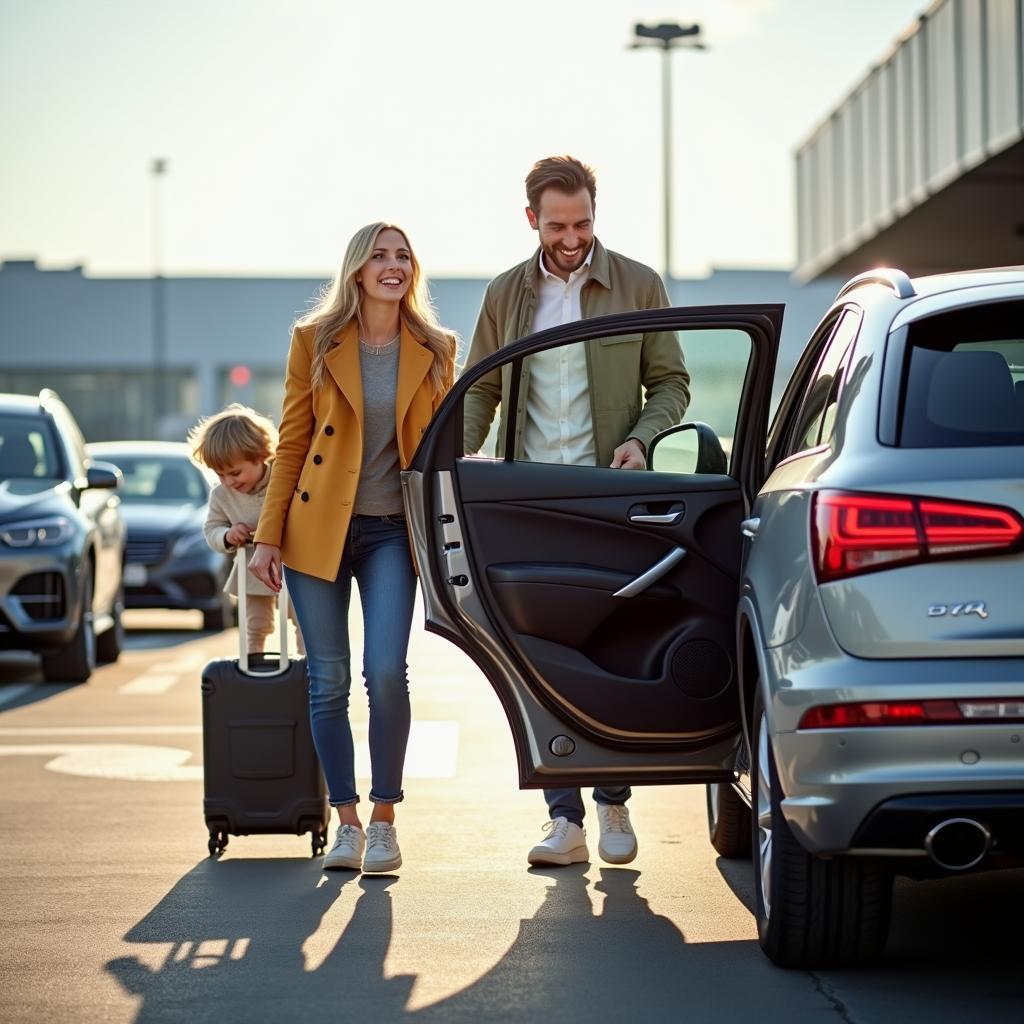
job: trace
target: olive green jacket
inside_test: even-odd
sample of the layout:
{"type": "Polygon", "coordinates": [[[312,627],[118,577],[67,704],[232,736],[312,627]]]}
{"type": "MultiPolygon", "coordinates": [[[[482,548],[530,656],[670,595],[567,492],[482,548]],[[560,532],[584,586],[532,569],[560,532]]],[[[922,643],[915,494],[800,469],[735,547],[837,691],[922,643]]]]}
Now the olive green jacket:
{"type": "MultiPolygon", "coordinates": [[[[586,344],[589,391],[598,465],[609,466],[616,448],[631,437],[640,441],[646,450],[657,433],[680,422],[689,401],[689,378],[678,339],[673,331],[600,338],[586,344]]],[[[486,289],[466,364],[468,368],[500,348],[531,333],[537,301],[538,250],[531,258],[494,278],[486,289]]],[[[582,319],[615,313],[665,307],[670,304],[662,281],[653,269],[607,249],[595,238],[589,276],[581,292],[582,319]]],[[[497,453],[504,451],[512,363],[481,378],[469,389],[464,402],[465,451],[477,452],[488,435],[496,408],[501,405],[497,453]]],[[[528,359],[523,360],[516,419],[515,456],[521,459],[529,376],[528,359]]]]}

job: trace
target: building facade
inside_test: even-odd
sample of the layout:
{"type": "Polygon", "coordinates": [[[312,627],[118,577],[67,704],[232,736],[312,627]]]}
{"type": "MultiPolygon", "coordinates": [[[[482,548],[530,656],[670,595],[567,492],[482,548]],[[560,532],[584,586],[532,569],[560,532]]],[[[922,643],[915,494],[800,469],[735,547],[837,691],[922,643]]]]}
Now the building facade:
{"type": "MultiPolygon", "coordinates": [[[[50,386],[69,404],[89,441],[147,438],[182,439],[199,416],[210,414],[233,400],[249,404],[277,419],[283,394],[284,366],[292,321],[309,308],[325,281],[307,278],[91,278],[80,267],[64,270],[40,269],[31,259],[0,263],[0,391],[32,394],[50,386]]],[[[804,343],[841,283],[824,279],[801,288],[782,270],[717,270],[705,279],[673,280],[668,288],[676,305],[709,305],[748,302],[785,302],[786,308],[782,355],[776,381],[777,394],[804,343]]],[[[430,290],[442,322],[459,334],[462,355],[471,336],[486,279],[431,279],[430,290]]],[[[715,421],[715,412],[705,401],[699,417],[715,421]]],[[[698,370],[710,376],[717,368],[690,366],[699,385],[698,370]]]]}

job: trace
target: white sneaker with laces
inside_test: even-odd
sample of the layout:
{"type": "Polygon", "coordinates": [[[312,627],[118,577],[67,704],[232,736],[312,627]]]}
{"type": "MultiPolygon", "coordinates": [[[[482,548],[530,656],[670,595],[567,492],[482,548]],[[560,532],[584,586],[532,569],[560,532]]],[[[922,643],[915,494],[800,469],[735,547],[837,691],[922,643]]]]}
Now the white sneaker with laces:
{"type": "Polygon", "coordinates": [[[611,864],[627,864],[635,859],[638,847],[636,837],[630,822],[628,808],[624,805],[605,805],[597,804],[597,811],[600,829],[599,854],[604,861],[611,864]]]}
{"type": "Polygon", "coordinates": [[[366,843],[366,836],[362,830],[356,826],[347,824],[339,826],[334,843],[331,849],[324,857],[322,868],[327,870],[338,869],[360,870],[362,865],[363,853],[366,843]]]}
{"type": "Polygon", "coordinates": [[[532,848],[528,854],[528,860],[531,865],[565,865],[589,861],[589,852],[586,842],[586,833],[584,829],[564,817],[559,817],[544,823],[543,830],[549,833],[547,838],[532,848]]]}
{"type": "Polygon", "coordinates": [[[387,872],[397,870],[403,862],[397,840],[397,832],[394,826],[386,822],[372,822],[367,827],[366,836],[367,846],[362,868],[364,872],[387,872]]]}

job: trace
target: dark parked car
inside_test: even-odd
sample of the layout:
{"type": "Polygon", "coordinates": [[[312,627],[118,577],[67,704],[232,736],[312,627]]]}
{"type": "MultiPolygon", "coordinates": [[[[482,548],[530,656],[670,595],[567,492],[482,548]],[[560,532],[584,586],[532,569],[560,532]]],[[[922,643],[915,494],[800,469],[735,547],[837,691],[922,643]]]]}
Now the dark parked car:
{"type": "Polygon", "coordinates": [[[122,647],[122,564],[125,530],[119,511],[120,474],[114,466],[89,459],[80,430],[70,412],[55,393],[46,389],[37,396],[0,394],[0,648],[39,652],[46,681],[85,682],[99,660],[116,661],[122,647]]]}
{"type": "Polygon", "coordinates": [[[123,473],[122,512],[128,529],[124,575],[126,602],[128,608],[198,609],[203,613],[203,629],[219,630],[234,624],[234,611],[230,597],[222,591],[230,568],[228,558],[209,549],[203,531],[209,494],[215,482],[191,460],[187,444],[172,442],[127,441],[89,444],[90,454],[115,464],[123,473]]]}

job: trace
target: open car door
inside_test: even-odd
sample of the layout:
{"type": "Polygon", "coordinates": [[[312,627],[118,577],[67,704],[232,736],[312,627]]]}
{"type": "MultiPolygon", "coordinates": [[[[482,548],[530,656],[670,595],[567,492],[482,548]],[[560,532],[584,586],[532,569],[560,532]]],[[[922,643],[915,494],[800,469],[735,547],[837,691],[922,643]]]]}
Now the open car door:
{"type": "MultiPolygon", "coordinates": [[[[499,351],[462,375],[432,421],[403,480],[406,507],[424,594],[427,628],[451,640],[475,661],[496,691],[512,728],[522,787],[715,781],[730,777],[740,717],[734,639],[743,520],[762,481],[767,423],[783,308],[778,304],[648,310],[575,322],[530,336],[499,351]],[[646,336],[667,331],[684,349],[692,397],[684,422],[707,421],[660,434],[649,450],[647,472],[517,459],[517,421],[525,415],[530,356],[549,349],[581,345],[588,366],[637,375],[646,336]],[[463,404],[472,385],[499,368],[510,380],[508,428],[500,450],[490,455],[464,452],[463,404]]],[[[644,399],[638,392],[633,423],[644,399]]],[[[591,401],[594,418],[605,413],[591,401]]]]}

